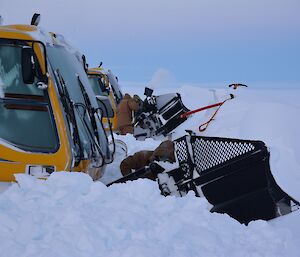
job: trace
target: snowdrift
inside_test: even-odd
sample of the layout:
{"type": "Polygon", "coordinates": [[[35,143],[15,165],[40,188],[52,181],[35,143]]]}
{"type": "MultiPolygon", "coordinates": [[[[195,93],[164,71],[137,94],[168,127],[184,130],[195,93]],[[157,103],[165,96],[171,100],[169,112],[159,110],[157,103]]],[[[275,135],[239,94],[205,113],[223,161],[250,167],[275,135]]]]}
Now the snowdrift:
{"type": "MultiPolygon", "coordinates": [[[[272,173],[276,181],[285,192],[298,201],[300,200],[300,190],[298,185],[300,184],[300,141],[298,133],[300,122],[298,118],[300,111],[300,90],[285,90],[275,89],[269,90],[245,88],[231,89],[205,89],[188,86],[184,86],[175,91],[180,93],[184,104],[191,110],[221,101],[228,97],[230,93],[234,94],[235,98],[225,103],[221,108],[219,112],[206,131],[200,133],[198,127],[210,118],[215,109],[211,109],[193,115],[172,133],[172,138],[176,139],[186,134],[185,129],[196,131],[198,135],[206,136],[235,138],[249,140],[260,140],[264,142],[269,149],[271,156],[270,164],[272,173]]],[[[143,142],[136,143],[135,139],[130,136],[121,137],[129,146],[129,154],[142,149],[153,150],[159,143],[156,141],[150,140],[143,142]]],[[[155,89],[153,94],[162,94],[174,92],[174,89],[155,89]]],[[[143,88],[128,88],[126,91],[132,94],[137,93],[143,95],[143,88]]]]}
{"type": "MultiPolygon", "coordinates": [[[[300,226],[300,210],[268,222],[262,221],[251,222],[248,226],[242,225],[228,216],[209,212],[211,207],[205,199],[195,197],[191,192],[184,198],[162,197],[155,182],[143,179],[119,185],[114,185],[108,188],[100,182],[94,182],[85,174],[63,172],[54,174],[46,181],[38,181],[26,175],[17,176],[19,185],[15,184],[0,195],[0,224],[1,256],[121,256],[263,256],[299,256],[300,239],[298,233],[300,226]]],[[[236,97],[223,106],[207,130],[199,135],[207,136],[226,137],[264,141],[271,153],[271,170],[277,182],[283,190],[299,201],[300,197],[300,149],[298,132],[300,104],[297,100],[300,96],[300,90],[255,90],[241,88],[235,91],[218,90],[214,91],[186,86],[178,90],[170,89],[156,89],[155,94],[169,93],[177,91],[181,94],[184,104],[191,110],[219,101],[230,93],[234,93],[236,97]]],[[[176,129],[171,138],[175,139],[185,134],[185,129],[197,130],[198,126],[209,119],[212,109],[194,115],[176,129]]],[[[131,136],[118,136],[127,143],[129,155],[142,149],[153,150],[161,142],[148,139],[143,142],[138,142],[131,136]]],[[[107,166],[105,177],[101,181],[107,183],[121,176],[117,162],[107,166]]],[[[128,88],[125,92],[143,94],[143,88],[128,88]]]]}
{"type": "Polygon", "coordinates": [[[99,182],[93,182],[88,175],[77,173],[63,173],[55,173],[46,181],[39,181],[25,175],[17,175],[19,185],[14,185],[5,192],[0,195],[0,229],[1,251],[0,256],[42,256],[46,257],[85,256],[184,256],[293,256],[297,257],[300,240],[296,233],[300,224],[299,213],[294,213],[273,222],[258,221],[250,223],[248,227],[241,225],[227,215],[213,214],[208,211],[210,207],[205,199],[197,198],[189,193],[186,198],[164,197],[160,195],[155,182],[143,179],[121,185],[114,185],[108,188],[99,182]]]}

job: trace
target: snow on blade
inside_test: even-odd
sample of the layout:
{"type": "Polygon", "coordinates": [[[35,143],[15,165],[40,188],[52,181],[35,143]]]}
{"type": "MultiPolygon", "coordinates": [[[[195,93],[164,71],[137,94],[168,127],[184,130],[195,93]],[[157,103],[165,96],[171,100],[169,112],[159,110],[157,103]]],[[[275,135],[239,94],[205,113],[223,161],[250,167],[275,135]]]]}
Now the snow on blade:
{"type": "MultiPolygon", "coordinates": [[[[93,182],[86,174],[61,172],[52,174],[47,181],[40,181],[26,175],[17,175],[19,186],[16,184],[0,195],[0,224],[1,256],[41,256],[45,257],[80,256],[192,256],[289,256],[298,256],[297,246],[300,242],[299,238],[286,229],[292,226],[288,219],[283,219],[285,227],[263,221],[252,222],[248,227],[240,224],[226,215],[209,213],[210,206],[204,198],[197,198],[191,193],[184,198],[164,197],[160,195],[155,182],[147,180],[140,180],[108,188],[99,182],[93,182]]],[[[300,224],[299,212],[284,218],[293,218],[293,226],[300,224]]]]}

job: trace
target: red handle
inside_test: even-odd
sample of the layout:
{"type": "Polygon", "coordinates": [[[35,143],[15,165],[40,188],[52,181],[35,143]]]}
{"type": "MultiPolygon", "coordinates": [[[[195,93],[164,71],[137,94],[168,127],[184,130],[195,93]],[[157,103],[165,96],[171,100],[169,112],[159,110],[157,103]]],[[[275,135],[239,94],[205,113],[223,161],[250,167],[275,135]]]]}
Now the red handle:
{"type": "Polygon", "coordinates": [[[185,113],[180,116],[180,118],[184,118],[191,115],[192,114],[208,109],[222,105],[224,102],[225,101],[214,104],[199,108],[200,109],[196,109],[185,113]]]}

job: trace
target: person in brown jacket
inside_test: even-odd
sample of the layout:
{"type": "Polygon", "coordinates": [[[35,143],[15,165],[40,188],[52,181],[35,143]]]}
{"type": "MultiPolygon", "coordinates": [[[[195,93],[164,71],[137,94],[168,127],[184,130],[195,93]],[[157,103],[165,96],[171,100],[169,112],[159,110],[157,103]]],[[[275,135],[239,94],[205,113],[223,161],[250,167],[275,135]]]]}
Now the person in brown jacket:
{"type": "MultiPolygon", "coordinates": [[[[163,142],[153,151],[145,151],[147,150],[137,152],[133,155],[126,158],[121,162],[120,167],[122,175],[125,176],[131,173],[135,170],[137,170],[149,165],[151,161],[168,161],[172,163],[175,162],[174,148],[174,144],[172,141],[168,140],[163,142]]],[[[154,180],[157,178],[154,174],[149,174],[145,177],[154,180]]]]}
{"type": "Polygon", "coordinates": [[[129,133],[133,134],[133,130],[134,131],[132,122],[133,120],[133,111],[137,111],[139,108],[139,103],[138,99],[133,98],[128,94],[126,93],[121,101],[117,107],[117,113],[116,111],[117,119],[117,126],[119,131],[121,135],[125,135],[129,133]]]}
{"type": "Polygon", "coordinates": [[[120,165],[121,172],[123,176],[125,176],[133,172],[132,171],[132,170],[136,170],[144,167],[149,165],[150,164],[150,160],[154,152],[155,151],[150,151],[145,150],[137,152],[134,154],[129,156],[122,161],[120,165]]]}

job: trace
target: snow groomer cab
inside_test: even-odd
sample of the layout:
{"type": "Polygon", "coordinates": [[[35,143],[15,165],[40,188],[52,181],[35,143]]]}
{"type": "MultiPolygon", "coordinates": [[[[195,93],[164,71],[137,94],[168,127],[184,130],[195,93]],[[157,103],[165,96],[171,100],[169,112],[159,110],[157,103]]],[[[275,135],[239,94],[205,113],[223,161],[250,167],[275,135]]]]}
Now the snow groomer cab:
{"type": "Polygon", "coordinates": [[[111,127],[112,131],[117,131],[117,119],[116,114],[117,106],[123,97],[123,95],[121,91],[116,77],[112,74],[110,70],[106,71],[100,67],[97,68],[92,68],[88,69],[88,74],[89,80],[98,103],[98,105],[102,112],[103,116],[103,123],[105,130],[109,131],[109,122],[111,123],[111,127]]]}
{"type": "Polygon", "coordinates": [[[103,173],[106,165],[112,158],[108,145],[108,141],[101,121],[100,112],[94,95],[90,87],[89,82],[83,63],[82,56],[67,43],[62,36],[41,30],[38,26],[39,15],[33,15],[31,25],[18,25],[0,26],[0,181],[15,181],[15,173],[26,173],[39,178],[46,178],[54,171],[81,171],[90,174],[93,179],[98,179],[103,173]]]}

